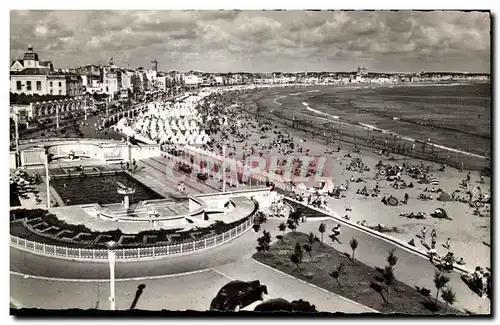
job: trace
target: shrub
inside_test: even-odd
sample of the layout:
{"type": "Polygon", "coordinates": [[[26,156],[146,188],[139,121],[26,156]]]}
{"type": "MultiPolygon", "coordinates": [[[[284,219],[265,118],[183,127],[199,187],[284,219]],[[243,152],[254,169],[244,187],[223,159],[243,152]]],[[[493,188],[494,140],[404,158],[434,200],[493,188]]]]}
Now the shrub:
{"type": "Polygon", "coordinates": [[[34,209],[30,210],[24,209],[18,209],[14,210],[11,210],[10,213],[16,220],[25,218],[28,220],[34,219],[39,217],[43,219],[42,217],[48,213],[48,211],[43,209],[34,209]]]}
{"type": "Polygon", "coordinates": [[[218,220],[210,227],[214,230],[224,232],[226,229],[227,228],[227,224],[225,222],[218,220]]]}
{"type": "Polygon", "coordinates": [[[100,233],[103,235],[120,236],[123,234],[121,230],[117,228],[117,229],[107,231],[103,232],[100,233]]]}

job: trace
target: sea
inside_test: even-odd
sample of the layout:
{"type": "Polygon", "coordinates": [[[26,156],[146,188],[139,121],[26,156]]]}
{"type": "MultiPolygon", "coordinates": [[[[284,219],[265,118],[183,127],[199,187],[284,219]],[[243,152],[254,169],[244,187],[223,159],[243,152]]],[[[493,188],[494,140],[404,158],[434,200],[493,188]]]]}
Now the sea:
{"type": "MultiPolygon", "coordinates": [[[[436,144],[481,155],[489,155],[491,143],[491,83],[471,83],[467,84],[425,84],[372,86],[368,85],[348,86],[319,86],[314,89],[279,89],[279,103],[287,107],[291,107],[309,115],[336,122],[340,119],[395,133],[408,138],[425,141],[429,141],[436,144]]],[[[278,91],[272,95],[278,97],[278,91]]]]}

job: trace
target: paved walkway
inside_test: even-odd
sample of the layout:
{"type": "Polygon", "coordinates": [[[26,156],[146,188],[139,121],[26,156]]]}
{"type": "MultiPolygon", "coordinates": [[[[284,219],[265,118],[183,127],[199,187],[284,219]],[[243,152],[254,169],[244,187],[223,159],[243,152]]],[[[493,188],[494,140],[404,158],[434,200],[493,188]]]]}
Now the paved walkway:
{"type": "MultiPolygon", "coordinates": [[[[125,278],[182,273],[208,268],[212,268],[232,278],[238,278],[247,279],[256,278],[269,285],[278,293],[284,297],[289,297],[288,292],[295,295],[295,288],[301,288],[300,281],[292,279],[276,278],[273,271],[268,272],[264,271],[262,266],[250,259],[255,251],[256,240],[261,233],[256,233],[251,230],[230,242],[218,247],[199,253],[147,262],[130,262],[117,264],[116,273],[116,278],[125,278]]],[[[342,226],[341,245],[336,244],[335,247],[342,251],[350,252],[349,241],[352,237],[356,237],[360,243],[355,255],[358,260],[368,265],[381,267],[386,264],[385,260],[389,251],[394,248],[399,259],[395,268],[397,279],[412,286],[418,285],[428,288],[435,295],[433,280],[435,268],[425,259],[378,238],[345,225],[342,226]]],[[[11,247],[10,259],[12,271],[17,271],[21,273],[54,277],[61,277],[77,279],[107,279],[109,272],[107,263],[84,263],[53,259],[25,253],[11,247]]],[[[462,309],[466,309],[475,313],[490,314],[490,301],[486,299],[481,299],[467,288],[456,272],[450,275],[450,283],[457,296],[458,300],[455,307],[462,309]]],[[[316,233],[320,222],[309,219],[307,223],[299,225],[298,231],[316,233]]],[[[278,219],[270,218],[263,228],[270,231],[273,238],[278,232],[277,225],[285,219],[278,219]]],[[[321,309],[341,298],[315,299],[315,304],[321,309]]],[[[11,287],[11,295],[22,293],[29,285],[11,287]]],[[[336,222],[327,220],[327,230],[329,234],[336,222]]],[[[65,299],[82,299],[73,293],[78,291],[67,291],[72,293],[65,299]]],[[[329,243],[330,239],[325,235],[325,243],[329,243]]],[[[304,289],[300,289],[296,294],[301,294],[304,289]]],[[[155,290],[159,293],[166,290],[155,290]]],[[[313,297],[318,297],[316,292],[313,297]]]]}
{"type": "MultiPolygon", "coordinates": [[[[225,244],[203,251],[182,256],[173,256],[158,260],[139,262],[119,262],[116,266],[116,278],[127,278],[181,273],[214,267],[238,261],[243,258],[250,258],[255,251],[256,242],[259,235],[251,229],[245,233],[225,244]]],[[[109,267],[107,263],[94,263],[71,261],[41,256],[21,251],[11,247],[10,252],[10,270],[25,274],[74,279],[107,279],[109,275],[109,267]]]]}
{"type": "MultiPolygon", "coordinates": [[[[145,285],[135,305],[135,309],[154,310],[183,310],[188,309],[202,311],[208,310],[210,303],[222,286],[234,279],[245,280],[251,280],[260,279],[262,283],[268,286],[268,295],[265,299],[282,298],[290,301],[302,298],[311,302],[321,311],[350,313],[371,312],[369,308],[343,298],[335,294],[324,291],[286,276],[260,265],[250,260],[244,262],[229,264],[221,268],[223,272],[218,269],[209,269],[199,273],[151,279],[121,280],[116,281],[116,309],[127,309],[131,308],[138,292],[138,285],[145,285]]],[[[11,273],[10,278],[12,298],[23,302],[23,307],[36,307],[49,309],[84,308],[109,309],[109,281],[57,281],[45,279],[27,278],[11,273]],[[45,298],[40,300],[40,294],[45,298]]],[[[255,302],[244,310],[253,310],[260,302],[255,302]]]]}
{"type": "MultiPolygon", "coordinates": [[[[433,279],[436,268],[426,259],[379,238],[342,224],[340,240],[342,244],[334,243],[334,247],[342,252],[346,252],[351,253],[352,251],[349,245],[349,241],[354,237],[359,240],[359,245],[356,251],[356,259],[372,267],[383,267],[387,264],[386,259],[388,254],[391,249],[395,249],[395,253],[398,258],[397,264],[395,267],[395,275],[398,280],[412,286],[418,286],[428,288],[431,292],[431,296],[436,296],[436,290],[434,286],[433,279]]],[[[465,283],[460,279],[460,274],[455,272],[448,274],[450,279],[450,285],[456,293],[458,300],[454,306],[456,308],[466,309],[475,313],[490,313],[490,300],[481,298],[469,289],[465,283]]],[[[332,228],[339,223],[332,220],[315,221],[308,219],[307,223],[301,223],[296,231],[306,233],[313,232],[320,238],[318,230],[320,222],[326,223],[326,232],[324,236],[324,244],[332,245],[331,240],[328,236],[332,233],[332,228]]],[[[273,238],[278,232],[277,226],[273,228],[274,225],[279,224],[279,219],[274,219],[265,224],[263,228],[270,231],[273,238]]]]}

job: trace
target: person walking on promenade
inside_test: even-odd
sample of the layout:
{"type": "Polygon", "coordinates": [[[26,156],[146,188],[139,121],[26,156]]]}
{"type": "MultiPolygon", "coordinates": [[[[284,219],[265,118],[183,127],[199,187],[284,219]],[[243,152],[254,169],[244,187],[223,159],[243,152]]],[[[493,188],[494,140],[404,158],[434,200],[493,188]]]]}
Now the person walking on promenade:
{"type": "Polygon", "coordinates": [[[426,227],[423,227],[422,231],[421,229],[421,237],[423,242],[425,242],[426,238],[427,231],[426,227]]]}
{"type": "Polygon", "coordinates": [[[489,276],[491,276],[487,272],[483,274],[481,278],[481,298],[485,299],[487,297],[487,293],[489,276]]]}
{"type": "Polygon", "coordinates": [[[449,237],[446,242],[446,247],[448,250],[448,252],[451,248],[451,240],[449,237]]]}
{"type": "Polygon", "coordinates": [[[434,257],[438,256],[437,255],[436,248],[435,249],[435,244],[434,244],[432,245],[431,246],[431,247],[429,251],[430,261],[432,262],[434,261],[434,257]]]}
{"type": "Polygon", "coordinates": [[[431,234],[431,245],[435,247],[437,240],[437,235],[434,229],[431,234]]]}
{"type": "Polygon", "coordinates": [[[341,225],[340,224],[336,224],[338,225],[336,226],[332,229],[333,233],[331,237],[334,244],[335,241],[337,241],[340,245],[341,243],[338,238],[340,235],[341,234],[340,229],[341,225]]]}

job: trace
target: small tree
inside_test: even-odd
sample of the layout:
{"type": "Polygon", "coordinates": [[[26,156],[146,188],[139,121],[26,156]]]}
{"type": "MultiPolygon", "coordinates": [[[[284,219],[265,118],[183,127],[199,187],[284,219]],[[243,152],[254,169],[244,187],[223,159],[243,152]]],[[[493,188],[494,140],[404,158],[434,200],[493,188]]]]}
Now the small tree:
{"type": "Polygon", "coordinates": [[[318,229],[321,235],[321,243],[323,243],[323,236],[326,231],[326,225],[325,223],[321,223],[319,226],[319,229],[318,229]]]}
{"type": "Polygon", "coordinates": [[[312,248],[312,246],[316,240],[316,237],[313,232],[310,232],[308,236],[308,241],[311,246],[312,248]]]}
{"type": "Polygon", "coordinates": [[[303,254],[303,250],[301,244],[297,242],[294,249],[294,254],[298,257],[300,262],[302,262],[303,254]]]}
{"type": "MultiPolygon", "coordinates": [[[[393,271],[393,276],[394,274],[394,268],[398,260],[398,257],[394,254],[395,250],[393,249],[391,250],[390,250],[389,254],[386,260],[388,263],[388,265],[392,267],[393,271]]],[[[393,289],[396,290],[396,288],[393,289]]],[[[395,282],[394,285],[395,287],[395,282]]]]}
{"type": "Polygon", "coordinates": [[[302,215],[301,211],[297,210],[294,210],[289,216],[289,220],[291,220],[296,224],[294,225],[298,226],[302,217],[302,215]]]}
{"type": "Polygon", "coordinates": [[[445,275],[439,271],[436,271],[435,274],[434,279],[434,283],[437,290],[437,292],[435,302],[435,306],[437,310],[437,307],[438,299],[440,291],[444,288],[449,281],[449,278],[445,275]]]}
{"type": "Polygon", "coordinates": [[[308,244],[304,244],[303,247],[304,251],[308,253],[312,259],[312,246],[308,244]]]}
{"type": "Polygon", "coordinates": [[[259,217],[258,215],[260,223],[262,224],[267,222],[267,215],[265,213],[261,212],[260,211],[259,217]]]}
{"type": "Polygon", "coordinates": [[[442,290],[442,294],[441,296],[442,298],[445,302],[445,309],[444,313],[446,314],[448,305],[453,305],[457,300],[456,295],[451,288],[452,287],[447,287],[446,289],[442,290]]]}
{"type": "Polygon", "coordinates": [[[292,254],[290,258],[292,263],[294,263],[297,267],[298,270],[300,270],[299,263],[300,265],[300,259],[294,254],[292,254]]]}
{"type": "Polygon", "coordinates": [[[386,284],[387,298],[387,303],[390,303],[391,288],[393,285],[395,281],[393,266],[388,265],[384,268],[383,277],[384,283],[386,284]]]}
{"type": "Polygon", "coordinates": [[[359,243],[357,239],[356,238],[352,238],[350,242],[350,246],[352,250],[352,261],[353,259],[354,261],[355,251],[357,248],[359,243]]]}
{"type": "Polygon", "coordinates": [[[284,245],[284,239],[283,235],[278,235],[277,234],[276,239],[280,240],[284,245]]]}
{"type": "Polygon", "coordinates": [[[310,232],[308,236],[308,242],[311,248],[311,252],[312,251],[313,245],[316,241],[319,241],[319,239],[315,236],[313,232],[310,232]]]}
{"type": "Polygon", "coordinates": [[[283,234],[284,237],[285,233],[285,232],[287,228],[287,225],[283,222],[278,226],[279,232],[280,230],[283,234]]]}
{"type": "Polygon", "coordinates": [[[257,241],[258,241],[258,243],[257,250],[260,252],[266,252],[270,250],[271,237],[270,233],[264,230],[263,232],[263,236],[259,237],[257,241]]]}
{"type": "Polygon", "coordinates": [[[287,226],[295,235],[295,232],[297,228],[297,226],[293,220],[289,219],[287,222],[287,226]]]}
{"type": "Polygon", "coordinates": [[[396,265],[398,258],[398,257],[394,255],[395,250],[393,248],[389,253],[389,254],[386,260],[387,260],[388,264],[393,267],[396,265]]]}
{"type": "Polygon", "coordinates": [[[337,282],[339,286],[343,286],[342,285],[340,281],[340,278],[344,271],[344,265],[342,262],[336,266],[335,270],[330,273],[329,275],[333,277],[337,282]]]}

